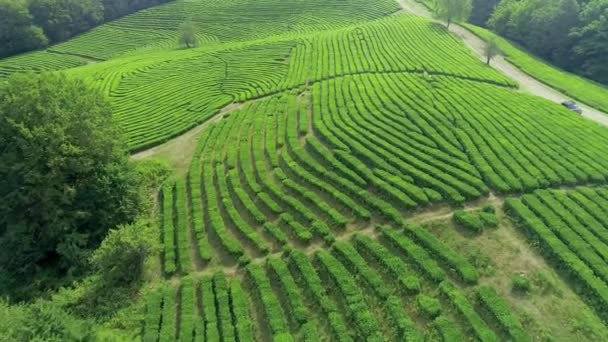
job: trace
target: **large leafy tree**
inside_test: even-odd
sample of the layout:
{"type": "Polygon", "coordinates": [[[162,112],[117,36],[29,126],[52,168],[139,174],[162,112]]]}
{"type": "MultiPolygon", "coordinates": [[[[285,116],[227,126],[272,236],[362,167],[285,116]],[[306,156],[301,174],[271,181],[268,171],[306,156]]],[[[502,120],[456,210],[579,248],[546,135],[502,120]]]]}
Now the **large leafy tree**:
{"type": "Polygon", "coordinates": [[[97,0],[30,0],[29,8],[36,24],[43,28],[44,32],[51,42],[58,42],[66,39],[74,35],[85,31],[99,24],[103,21],[104,12],[103,7],[101,2],[97,0]]]}
{"type": "Polygon", "coordinates": [[[35,26],[26,4],[24,0],[0,0],[0,57],[2,57],[21,52],[39,48],[46,45],[48,41],[41,28],[35,26]]]}
{"type": "Polygon", "coordinates": [[[480,26],[485,26],[487,21],[490,17],[498,4],[499,4],[500,0],[472,0],[472,12],[469,21],[474,24],[480,26]]]}
{"type": "Polygon", "coordinates": [[[581,25],[572,30],[571,36],[575,42],[573,50],[577,57],[582,62],[579,64],[584,75],[604,83],[608,85],[608,0],[593,0],[586,5],[581,13],[580,19],[581,25]]]}
{"type": "Polygon", "coordinates": [[[137,214],[140,201],[135,173],[122,148],[121,137],[112,120],[110,107],[102,95],[87,88],[83,82],[68,79],[64,76],[22,74],[13,76],[0,90],[0,202],[0,292],[22,298],[54,285],[57,279],[66,280],[84,270],[91,251],[98,246],[110,228],[133,221],[137,214]]]}
{"type": "Polygon", "coordinates": [[[198,46],[198,40],[196,34],[196,27],[193,22],[190,21],[182,23],[179,29],[179,35],[178,42],[180,46],[184,46],[187,48],[192,48],[198,46]]]}
{"type": "Polygon", "coordinates": [[[567,62],[572,42],[569,36],[570,30],[575,27],[578,21],[579,6],[576,0],[503,0],[499,5],[488,22],[489,26],[498,33],[522,44],[535,53],[564,66],[567,62]]]}
{"type": "Polygon", "coordinates": [[[466,21],[470,17],[472,9],[472,4],[471,0],[436,0],[433,9],[434,13],[437,18],[446,22],[448,29],[452,22],[466,21]]]}

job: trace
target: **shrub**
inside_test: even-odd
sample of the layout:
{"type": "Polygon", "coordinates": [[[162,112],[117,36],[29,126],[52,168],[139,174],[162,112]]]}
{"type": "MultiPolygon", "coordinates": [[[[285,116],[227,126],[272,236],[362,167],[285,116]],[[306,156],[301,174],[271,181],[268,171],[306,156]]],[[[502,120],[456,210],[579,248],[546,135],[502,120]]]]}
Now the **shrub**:
{"type": "Polygon", "coordinates": [[[479,212],[479,217],[482,222],[483,226],[487,228],[493,228],[498,226],[499,222],[497,217],[495,213],[479,212]]]}
{"type": "Polygon", "coordinates": [[[108,287],[123,286],[132,283],[141,279],[145,261],[148,255],[159,252],[160,248],[158,241],[158,228],[154,225],[144,220],[138,220],[134,224],[122,226],[110,231],[110,232],[99,248],[92,255],[91,262],[101,276],[103,282],[103,286],[108,287]]]}
{"type": "Polygon", "coordinates": [[[483,230],[484,226],[483,222],[478,215],[462,210],[454,211],[453,217],[454,221],[460,226],[475,233],[479,233],[483,230]]]}
{"type": "Polygon", "coordinates": [[[496,209],[494,205],[490,204],[486,204],[481,210],[486,213],[494,214],[496,213],[496,209]]]}
{"type": "Polygon", "coordinates": [[[528,294],[531,289],[531,284],[529,280],[522,274],[518,275],[517,275],[512,278],[512,287],[513,291],[524,294],[528,294]]]}
{"type": "Polygon", "coordinates": [[[416,301],[418,309],[423,315],[429,318],[434,318],[440,315],[441,309],[440,303],[438,299],[422,294],[417,296],[416,301]]]}

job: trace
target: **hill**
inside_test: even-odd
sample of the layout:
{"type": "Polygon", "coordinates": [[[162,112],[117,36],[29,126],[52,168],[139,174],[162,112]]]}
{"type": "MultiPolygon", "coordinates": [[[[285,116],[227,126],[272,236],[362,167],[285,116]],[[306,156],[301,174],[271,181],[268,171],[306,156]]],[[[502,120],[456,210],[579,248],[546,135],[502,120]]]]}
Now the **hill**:
{"type": "MultiPolygon", "coordinates": [[[[219,341],[368,340],[521,341],[561,339],[605,340],[608,302],[608,158],[608,130],[558,105],[519,91],[514,81],[483,63],[439,23],[400,11],[393,0],[280,0],[183,0],[145,10],[100,27],[48,50],[1,60],[0,70],[5,76],[20,70],[64,70],[71,77],[83,79],[107,95],[133,152],[156,146],[203,123],[187,165],[165,182],[158,193],[158,235],[164,247],[147,272],[154,274],[138,295],[133,317],[119,316],[106,325],[146,341],[200,340],[219,341]],[[179,24],[187,20],[196,23],[200,48],[176,48],[179,24]]],[[[184,152],[177,149],[165,153],[177,155],[184,152]]]]}

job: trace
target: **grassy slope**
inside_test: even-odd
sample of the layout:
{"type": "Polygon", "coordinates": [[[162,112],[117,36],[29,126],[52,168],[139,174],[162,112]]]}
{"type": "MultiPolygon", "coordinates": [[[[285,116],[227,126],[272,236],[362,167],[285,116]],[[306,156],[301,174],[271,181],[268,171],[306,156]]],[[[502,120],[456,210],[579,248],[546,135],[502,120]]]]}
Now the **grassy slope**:
{"type": "Polygon", "coordinates": [[[498,290],[522,319],[525,330],[536,340],[550,340],[556,337],[561,341],[590,340],[607,340],[608,332],[605,326],[571,289],[569,281],[558,274],[534,248],[499,208],[500,224],[498,228],[486,230],[480,235],[472,235],[461,228],[456,227],[451,219],[447,218],[431,222],[428,227],[436,236],[470,260],[483,274],[482,285],[489,285],[498,290]],[[532,282],[532,290],[526,295],[515,293],[512,288],[512,278],[516,275],[523,275],[532,282]]]}
{"type": "Polygon", "coordinates": [[[527,53],[513,44],[490,31],[474,25],[464,24],[465,27],[484,40],[495,38],[505,54],[506,59],[526,73],[544,83],[582,102],[605,112],[608,112],[608,88],[599,84],[576,75],[561,70],[527,53]]]}

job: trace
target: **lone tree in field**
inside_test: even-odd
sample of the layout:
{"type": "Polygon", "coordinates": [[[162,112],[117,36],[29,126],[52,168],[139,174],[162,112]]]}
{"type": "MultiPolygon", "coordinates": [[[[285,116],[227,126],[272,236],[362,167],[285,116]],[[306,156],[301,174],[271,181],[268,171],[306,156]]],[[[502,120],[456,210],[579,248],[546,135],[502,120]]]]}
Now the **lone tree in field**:
{"type": "Polygon", "coordinates": [[[196,29],[195,24],[189,21],[184,23],[180,26],[179,41],[179,45],[188,48],[195,48],[198,44],[196,33],[196,29]]]}
{"type": "Polygon", "coordinates": [[[25,299],[47,289],[59,286],[86,271],[90,254],[98,247],[110,228],[133,222],[139,211],[140,201],[136,172],[123,148],[122,138],[112,119],[111,107],[102,94],[88,88],[84,82],[53,74],[20,74],[12,77],[4,84],[0,84],[0,200],[0,296],[9,295],[16,300],[25,299]]]}
{"type": "Polygon", "coordinates": [[[491,60],[495,57],[501,54],[502,52],[495,38],[490,38],[492,39],[488,40],[485,46],[484,50],[484,54],[486,58],[486,65],[490,65],[491,60]]]}
{"type": "Polygon", "coordinates": [[[457,21],[455,22],[466,21],[470,17],[472,9],[472,4],[471,0],[436,0],[434,10],[435,17],[446,22],[448,29],[452,22],[457,21]]]}

